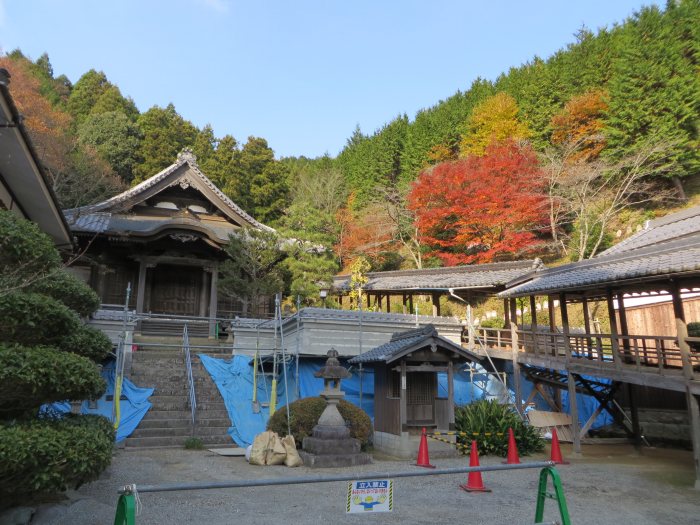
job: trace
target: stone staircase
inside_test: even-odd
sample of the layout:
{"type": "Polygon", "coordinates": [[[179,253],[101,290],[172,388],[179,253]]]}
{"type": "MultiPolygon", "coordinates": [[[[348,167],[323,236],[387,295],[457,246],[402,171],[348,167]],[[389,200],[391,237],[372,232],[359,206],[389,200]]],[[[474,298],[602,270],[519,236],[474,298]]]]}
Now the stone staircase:
{"type": "Polygon", "coordinates": [[[150,400],[152,406],[137,428],[125,442],[126,448],[167,447],[180,447],[191,436],[199,438],[206,447],[217,446],[235,446],[227,432],[231,423],[221,395],[196,354],[201,353],[219,358],[229,358],[232,349],[205,338],[190,338],[193,377],[197,402],[196,421],[193,432],[190,409],[188,403],[188,385],[181,337],[134,336],[134,343],[138,348],[132,355],[129,379],[137,386],[155,388],[150,400]]]}

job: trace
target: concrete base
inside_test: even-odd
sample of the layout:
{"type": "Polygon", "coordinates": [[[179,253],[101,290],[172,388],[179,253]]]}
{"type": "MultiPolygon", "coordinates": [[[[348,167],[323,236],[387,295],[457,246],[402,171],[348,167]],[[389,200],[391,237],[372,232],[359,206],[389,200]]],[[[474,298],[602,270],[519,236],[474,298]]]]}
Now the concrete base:
{"type": "MultiPolygon", "coordinates": [[[[420,442],[421,435],[411,435],[405,431],[400,435],[381,432],[375,430],[374,435],[374,449],[388,455],[404,459],[416,459],[420,442]]],[[[455,446],[451,443],[445,443],[428,437],[428,446],[430,458],[436,458],[457,457],[460,455],[455,446]]],[[[440,435],[441,438],[454,442],[455,436],[440,435]]]]}
{"type": "Polygon", "coordinates": [[[371,456],[365,453],[345,454],[318,455],[308,453],[303,450],[299,452],[305,467],[316,468],[348,467],[368,464],[372,462],[371,456]]]}

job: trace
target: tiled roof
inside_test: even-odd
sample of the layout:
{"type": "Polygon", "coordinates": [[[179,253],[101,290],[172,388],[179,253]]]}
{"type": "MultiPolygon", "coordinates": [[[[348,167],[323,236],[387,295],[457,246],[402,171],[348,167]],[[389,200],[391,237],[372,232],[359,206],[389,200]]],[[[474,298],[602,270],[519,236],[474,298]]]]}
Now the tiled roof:
{"type": "MultiPolygon", "coordinates": [[[[386,323],[394,323],[411,325],[417,322],[420,324],[437,324],[441,326],[448,326],[452,327],[461,326],[459,321],[455,318],[443,317],[438,318],[431,316],[378,312],[351,310],[340,310],[308,307],[300,310],[298,314],[302,320],[317,320],[346,321],[352,323],[358,323],[361,315],[363,322],[368,324],[373,322],[386,323]]],[[[296,315],[286,319],[283,323],[292,322],[296,322],[296,315]]]]}
{"type": "Polygon", "coordinates": [[[551,293],[570,290],[590,289],[613,283],[619,284],[628,281],[654,280],[665,277],[696,273],[700,271],[700,206],[679,212],[649,223],[645,229],[592,259],[537,271],[531,280],[520,284],[515,284],[499,294],[502,298],[539,293],[551,293]]]}
{"type": "MultiPolygon", "coordinates": [[[[525,275],[542,266],[540,259],[519,261],[428,269],[379,272],[371,272],[367,274],[369,281],[363,288],[367,290],[387,291],[392,290],[436,290],[482,288],[492,288],[502,286],[508,282],[525,275]]],[[[340,291],[349,290],[350,276],[344,275],[335,277],[333,288],[340,291]]]]}
{"type": "Polygon", "coordinates": [[[350,364],[377,362],[389,362],[393,357],[398,356],[403,352],[419,346],[425,346],[433,343],[442,348],[447,348],[466,357],[467,356],[475,360],[481,359],[480,357],[472,354],[458,345],[447,339],[438,335],[436,327],[430,324],[423,327],[401,332],[394,333],[390,341],[371,350],[355,357],[349,360],[350,364]]]}
{"type": "Polygon", "coordinates": [[[73,229],[83,231],[81,226],[79,226],[81,219],[86,220],[88,225],[94,220],[90,216],[100,213],[110,213],[117,214],[130,204],[143,198],[142,194],[148,190],[162,183],[181,167],[187,165],[190,173],[194,174],[198,181],[215,194],[232,211],[253,227],[269,231],[275,230],[257,221],[236,204],[215,186],[213,182],[200,171],[195,158],[191,153],[184,151],[179,154],[176,162],[155,175],[124,192],[102,202],[73,209],[64,210],[64,214],[73,229]]]}

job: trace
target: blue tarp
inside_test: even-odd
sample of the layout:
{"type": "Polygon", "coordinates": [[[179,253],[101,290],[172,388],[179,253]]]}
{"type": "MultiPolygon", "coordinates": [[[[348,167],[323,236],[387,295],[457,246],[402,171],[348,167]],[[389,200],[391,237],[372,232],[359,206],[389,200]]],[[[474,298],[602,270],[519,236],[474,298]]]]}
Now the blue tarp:
{"type": "MultiPolygon", "coordinates": [[[[122,398],[120,402],[120,423],[116,433],[116,443],[126,439],[136,428],[152,405],[147,399],[153,394],[154,388],[141,388],[136,386],[125,377],[122,383],[122,398]]],[[[95,408],[90,408],[90,401],[83,401],[80,414],[93,414],[105,416],[111,421],[113,405],[112,397],[114,393],[114,361],[102,368],[102,377],[107,381],[107,389],[101,398],[97,400],[95,408]],[[110,401],[106,400],[110,395],[110,401]]],[[[59,402],[50,405],[53,410],[62,413],[70,413],[70,402],[59,402]]]]}

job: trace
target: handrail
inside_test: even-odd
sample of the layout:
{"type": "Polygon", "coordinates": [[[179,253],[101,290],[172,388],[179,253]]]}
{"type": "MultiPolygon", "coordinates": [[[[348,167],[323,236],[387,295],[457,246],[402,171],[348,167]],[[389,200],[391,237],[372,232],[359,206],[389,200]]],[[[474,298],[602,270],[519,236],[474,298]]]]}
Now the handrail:
{"type": "Polygon", "coordinates": [[[196,422],[196,397],[192,369],[188,331],[187,324],[185,324],[183,330],[183,342],[182,346],[185,357],[185,362],[187,374],[189,395],[188,400],[191,412],[192,426],[193,433],[196,422]]]}

